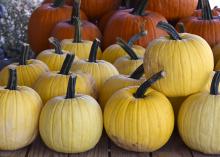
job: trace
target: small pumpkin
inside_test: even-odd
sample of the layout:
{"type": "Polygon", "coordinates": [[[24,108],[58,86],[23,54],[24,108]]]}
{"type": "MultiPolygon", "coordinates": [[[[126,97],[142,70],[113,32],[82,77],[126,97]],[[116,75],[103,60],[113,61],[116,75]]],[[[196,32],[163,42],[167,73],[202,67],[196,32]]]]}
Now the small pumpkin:
{"type": "Polygon", "coordinates": [[[40,60],[32,59],[28,60],[29,52],[29,44],[24,44],[24,49],[20,56],[19,63],[13,63],[7,66],[0,71],[0,85],[6,85],[9,77],[8,68],[12,65],[16,67],[18,76],[17,77],[19,86],[25,86],[32,87],[33,85],[38,79],[42,74],[46,73],[49,69],[47,65],[41,61],[40,60]]]}
{"type": "Polygon", "coordinates": [[[103,60],[96,60],[96,56],[100,42],[97,38],[96,40],[94,40],[91,50],[90,55],[88,60],[80,60],[74,63],[71,70],[75,72],[77,71],[81,71],[88,74],[92,75],[96,82],[97,87],[98,91],[100,90],[106,80],[115,75],[117,75],[119,74],[116,68],[110,63],[103,60]]]}
{"type": "Polygon", "coordinates": [[[104,114],[104,126],[107,134],[114,143],[118,146],[130,151],[143,152],[151,152],[156,150],[162,147],[169,139],[173,131],[174,125],[174,115],[172,107],[168,99],[161,93],[149,88],[154,82],[163,77],[164,72],[159,72],[153,76],[139,87],[135,86],[122,89],[113,94],[107,103],[105,107],[104,114]]]}
{"type": "MultiPolygon", "coordinates": [[[[34,85],[34,89],[41,97],[44,103],[44,104],[53,97],[65,95],[66,90],[68,83],[69,76],[71,75],[70,69],[74,59],[74,55],[70,54],[67,54],[66,58],[60,71],[54,71],[46,73],[40,77],[36,83],[34,85]]],[[[78,78],[77,81],[76,85],[76,89],[77,93],[80,93],[90,95],[96,98],[96,88],[94,79],[93,79],[90,75],[79,72],[78,72],[74,74],[76,74],[78,78]]]]}
{"type": "Polygon", "coordinates": [[[123,88],[130,86],[135,86],[140,85],[144,82],[145,78],[144,80],[142,77],[144,73],[144,69],[143,64],[137,68],[130,76],[124,75],[117,75],[113,76],[107,80],[105,82],[100,91],[99,98],[99,102],[102,108],[103,110],[105,106],[105,105],[109,99],[114,93],[123,88]]]}
{"type": "Polygon", "coordinates": [[[145,56],[144,60],[145,74],[147,78],[157,71],[163,69],[167,74],[165,78],[159,81],[153,85],[153,87],[164,94],[169,97],[181,97],[189,95],[200,91],[208,81],[209,77],[212,72],[214,68],[214,64],[213,55],[210,47],[206,41],[200,37],[196,35],[185,33],[178,33],[169,23],[159,22],[158,25],[159,28],[163,29],[169,33],[169,36],[162,37],[152,41],[146,50],[145,56]],[[163,47],[163,49],[160,48],[163,47]]]}
{"type": "Polygon", "coordinates": [[[118,58],[114,63],[114,65],[118,70],[120,74],[129,75],[138,67],[142,64],[143,64],[143,57],[139,57],[129,46],[130,45],[128,45],[122,40],[121,39],[119,43],[118,43],[124,50],[129,56],[126,56],[118,58]]]}
{"type": "MultiPolygon", "coordinates": [[[[76,55],[78,58],[83,59],[87,59],[89,56],[91,47],[93,42],[88,40],[82,40],[81,33],[81,23],[79,17],[73,17],[73,19],[75,22],[75,32],[74,39],[66,39],[62,40],[61,45],[63,50],[69,51],[70,52],[76,55]]],[[[100,47],[98,50],[97,58],[100,59],[102,54],[100,47]]]]}
{"type": "Polygon", "coordinates": [[[198,151],[208,154],[220,154],[220,144],[219,146],[220,138],[219,140],[220,132],[220,128],[219,124],[220,118],[219,116],[220,108],[219,109],[220,102],[219,90],[220,74],[219,70],[214,76],[210,90],[210,92],[206,91],[202,92],[192,95],[185,100],[180,109],[178,117],[178,126],[179,132],[185,144],[191,148],[198,151]]]}
{"type": "Polygon", "coordinates": [[[75,92],[76,80],[76,76],[71,75],[69,81],[66,96],[55,97],[47,102],[42,111],[39,124],[41,137],[46,145],[53,150],[64,153],[79,153],[87,151],[93,148],[98,142],[102,134],[103,126],[103,120],[101,108],[95,99],[87,95],[81,95],[83,94],[76,95],[75,92]]]}
{"type": "Polygon", "coordinates": [[[0,86],[0,139],[1,137],[0,144],[0,150],[16,150],[25,147],[33,142],[38,133],[38,123],[41,109],[43,105],[39,95],[32,89],[28,87],[24,86],[17,86],[17,76],[16,67],[10,65],[9,72],[9,77],[8,81],[7,86],[0,86]]]}

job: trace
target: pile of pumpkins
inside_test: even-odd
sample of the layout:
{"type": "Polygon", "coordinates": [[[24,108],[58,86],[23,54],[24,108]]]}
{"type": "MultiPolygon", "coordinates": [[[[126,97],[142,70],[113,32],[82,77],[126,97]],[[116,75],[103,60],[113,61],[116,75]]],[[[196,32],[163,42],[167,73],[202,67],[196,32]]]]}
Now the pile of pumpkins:
{"type": "Polygon", "coordinates": [[[23,44],[24,49],[19,61],[4,68],[0,73],[0,150],[15,150],[26,146],[33,142],[39,131],[41,138],[48,147],[58,152],[69,153],[80,153],[90,150],[98,143],[103,131],[103,125],[108,136],[116,145],[127,150],[139,152],[151,152],[159,149],[167,143],[174,129],[175,119],[181,136],[186,145],[195,150],[210,154],[220,154],[220,127],[219,123],[220,103],[219,89],[220,75],[220,49],[220,37],[218,28],[220,24],[218,8],[211,10],[208,0],[201,0],[196,11],[198,0],[173,0],[169,1],[159,0],[125,0],[126,8],[119,8],[121,0],[107,0],[103,1],[97,0],[53,0],[45,0],[45,2],[34,11],[29,21],[29,44],[23,44]],[[36,59],[27,59],[30,47],[38,54],[36,59]],[[167,20],[173,24],[179,22],[175,29],[167,20]]]}

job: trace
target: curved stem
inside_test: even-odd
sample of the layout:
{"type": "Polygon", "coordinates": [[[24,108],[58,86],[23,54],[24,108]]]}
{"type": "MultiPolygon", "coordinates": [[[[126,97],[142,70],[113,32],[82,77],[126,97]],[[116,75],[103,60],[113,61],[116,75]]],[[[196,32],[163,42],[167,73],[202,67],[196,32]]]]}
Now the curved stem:
{"type": "Polygon", "coordinates": [[[166,31],[170,36],[171,39],[174,40],[181,40],[181,38],[178,33],[173,26],[166,22],[160,21],[159,23],[158,21],[157,27],[161,29],[166,31]]]}
{"type": "Polygon", "coordinates": [[[63,54],[61,47],[61,45],[58,39],[54,38],[55,37],[50,37],[49,40],[50,43],[53,44],[54,48],[55,46],[55,53],[58,54],[63,54]]]}
{"type": "Polygon", "coordinates": [[[145,27],[143,24],[141,27],[141,32],[138,33],[131,37],[128,42],[128,44],[131,48],[133,46],[134,42],[138,41],[138,40],[147,35],[147,31],[145,31],[145,27]]]}
{"type": "Polygon", "coordinates": [[[148,80],[141,85],[138,89],[134,95],[135,98],[144,98],[144,96],[149,87],[153,86],[151,85],[153,84],[157,81],[165,76],[165,72],[163,71],[161,71],[159,72],[154,75],[148,80]]]}
{"type": "Polygon", "coordinates": [[[180,21],[177,25],[179,30],[179,33],[185,33],[186,32],[185,29],[184,24],[181,22],[180,21]]]}
{"type": "Polygon", "coordinates": [[[79,17],[80,19],[80,10],[81,0],[73,0],[74,2],[73,1],[72,12],[71,19],[70,23],[73,25],[74,24],[74,20],[73,17],[79,17]]]}
{"type": "Polygon", "coordinates": [[[64,75],[68,75],[72,65],[73,61],[75,57],[75,55],[71,54],[67,54],[66,58],[65,59],[61,69],[59,73],[60,74],[64,75]]]}
{"type": "Polygon", "coordinates": [[[65,0],[54,0],[53,5],[52,3],[52,7],[56,8],[59,7],[63,6],[65,4],[65,0]]]}
{"type": "Polygon", "coordinates": [[[90,53],[89,60],[87,61],[92,62],[96,62],[96,58],[99,46],[100,42],[98,39],[95,39],[93,42],[90,53]]]}
{"type": "Polygon", "coordinates": [[[198,10],[203,8],[203,0],[198,0],[197,10],[198,10]]]}
{"type": "Polygon", "coordinates": [[[29,54],[30,45],[25,43],[23,45],[23,50],[20,57],[19,61],[19,65],[26,65],[27,63],[28,58],[29,54]]]}
{"type": "Polygon", "coordinates": [[[72,17],[75,29],[74,34],[75,32],[74,36],[74,40],[73,43],[81,43],[82,42],[81,35],[81,22],[79,17],[73,17],[73,19],[72,17]]]}
{"type": "Polygon", "coordinates": [[[16,90],[17,88],[17,72],[15,68],[9,68],[9,76],[8,83],[6,89],[12,90],[16,90]]]}
{"type": "Polygon", "coordinates": [[[201,0],[203,1],[203,5],[204,5],[202,9],[202,20],[212,20],[213,19],[211,7],[209,1],[210,0],[201,0]]]}
{"type": "Polygon", "coordinates": [[[75,75],[71,75],[69,79],[67,90],[66,97],[66,99],[71,99],[75,98],[75,92],[76,84],[77,76],[75,75]]]}
{"type": "Polygon", "coordinates": [[[141,65],[131,74],[129,78],[130,78],[138,80],[143,76],[144,72],[144,68],[143,64],[141,65]]]}
{"type": "Polygon", "coordinates": [[[218,95],[219,94],[219,90],[217,89],[219,89],[220,77],[220,71],[217,71],[214,76],[211,84],[210,93],[212,95],[218,95]]]}
{"type": "Polygon", "coordinates": [[[145,9],[147,5],[148,1],[149,0],[140,0],[137,5],[133,10],[133,11],[130,13],[134,15],[145,16],[145,9]]]}
{"type": "Polygon", "coordinates": [[[120,47],[121,45],[121,48],[125,50],[125,52],[129,55],[132,60],[138,60],[139,59],[135,52],[133,50],[123,39],[119,38],[117,38],[117,43],[120,47]]]}

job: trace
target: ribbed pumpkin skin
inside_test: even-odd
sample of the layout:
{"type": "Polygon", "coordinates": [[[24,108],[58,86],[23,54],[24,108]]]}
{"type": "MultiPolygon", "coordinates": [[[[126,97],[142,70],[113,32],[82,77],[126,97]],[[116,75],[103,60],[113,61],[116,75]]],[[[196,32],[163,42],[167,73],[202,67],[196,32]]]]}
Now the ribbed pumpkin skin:
{"type": "Polygon", "coordinates": [[[220,44],[217,44],[212,50],[213,52],[215,64],[216,65],[220,59],[220,44]]]}
{"type": "Polygon", "coordinates": [[[107,13],[102,16],[101,17],[98,22],[98,26],[101,32],[103,33],[107,24],[110,19],[117,11],[118,10],[114,10],[112,11],[111,11],[107,13]]]}
{"type": "MultiPolygon", "coordinates": [[[[105,50],[102,55],[102,59],[107,61],[113,64],[114,64],[115,61],[119,58],[127,55],[127,54],[118,44],[114,44],[112,45],[105,49],[105,50]]],[[[134,45],[133,47],[132,45],[132,48],[137,55],[141,57],[143,57],[145,52],[145,48],[142,48],[144,47],[138,45],[134,45]]]]}
{"type": "Polygon", "coordinates": [[[166,76],[154,84],[153,87],[164,94],[169,97],[176,97],[187,96],[193,93],[199,92],[204,86],[207,82],[211,73],[212,73],[214,67],[214,63],[213,56],[211,49],[205,40],[198,36],[186,33],[180,35],[183,40],[170,40],[169,37],[162,37],[153,41],[146,50],[144,62],[145,72],[146,78],[148,78],[153,74],[158,71],[163,70],[166,72],[166,76]]]}
{"type": "Polygon", "coordinates": [[[17,86],[18,90],[8,90],[4,88],[6,87],[0,87],[0,139],[1,137],[0,144],[0,149],[3,150],[14,150],[22,148],[28,145],[33,142],[38,133],[38,122],[42,105],[43,107],[42,102],[39,96],[35,91],[30,88],[26,87],[22,86],[24,87],[18,87],[17,86]]]}
{"type": "MultiPolygon", "coordinates": [[[[80,43],[73,43],[73,39],[66,39],[61,42],[62,48],[62,49],[70,52],[74,54],[80,59],[85,59],[89,58],[90,51],[93,43],[92,41],[85,40],[80,43]]],[[[102,52],[100,48],[99,47],[97,55],[97,59],[100,59],[102,55],[102,52]]]]}
{"type": "Polygon", "coordinates": [[[18,85],[23,86],[25,86],[32,87],[35,82],[37,81],[40,76],[48,71],[49,71],[49,69],[47,65],[41,61],[39,60],[32,59],[27,61],[27,65],[18,65],[18,63],[15,63],[5,67],[5,69],[4,67],[0,73],[0,85],[2,86],[7,85],[9,75],[8,70],[10,66],[15,66],[17,71],[17,77],[18,85]]]}
{"type": "Polygon", "coordinates": [[[40,121],[40,133],[43,140],[48,147],[59,152],[68,153],[77,153],[84,152],[94,147],[98,142],[102,134],[103,124],[102,112],[99,105],[92,97],[83,95],[76,95],[76,99],[66,99],[66,100],[62,97],[58,97],[54,98],[47,103],[43,109],[41,114],[40,121]]]}
{"type": "Polygon", "coordinates": [[[156,38],[166,35],[166,33],[160,29],[156,28],[157,23],[160,21],[167,21],[164,17],[159,14],[148,11],[146,11],[147,16],[137,16],[130,14],[131,10],[130,9],[128,10],[124,10],[116,12],[111,18],[108,23],[106,27],[104,32],[104,36],[103,47],[106,48],[111,45],[115,43],[115,41],[116,37],[120,37],[125,40],[127,41],[134,35],[138,32],[140,32],[140,27],[144,22],[145,24],[145,28],[148,32],[147,36],[140,39],[136,44],[145,47],[147,46],[149,42],[156,38]]]}
{"type": "Polygon", "coordinates": [[[172,107],[170,103],[166,97],[160,93],[154,90],[150,89],[145,93],[146,98],[140,99],[136,99],[133,95],[136,91],[138,87],[128,87],[121,90],[112,95],[105,107],[104,114],[104,123],[105,129],[108,135],[115,144],[127,150],[135,151],[140,152],[151,152],[156,150],[160,148],[167,142],[171,135],[174,127],[174,115],[172,107]]]}
{"type": "Polygon", "coordinates": [[[219,114],[220,110],[219,105],[220,107],[220,97],[218,96],[211,95],[207,92],[202,92],[204,93],[199,93],[191,96],[184,102],[180,109],[178,119],[178,124],[179,132],[182,138],[186,145],[187,145],[191,148],[204,153],[211,154],[219,154],[220,152],[220,144],[219,146],[220,141],[219,136],[220,138],[220,127],[219,123],[220,119],[219,114]]]}
{"type": "MultiPolygon", "coordinates": [[[[52,36],[60,40],[67,39],[72,39],[75,31],[74,26],[70,24],[66,21],[62,21],[64,22],[59,22],[54,28],[51,34],[51,36],[52,36]]],[[[88,21],[83,20],[82,23],[81,27],[82,39],[84,40],[88,40],[92,41],[97,38],[99,39],[103,38],[102,37],[101,33],[97,26],[92,23],[91,23],[88,21]]]]}
{"type": "MultiPolygon", "coordinates": [[[[57,73],[59,72],[48,72],[41,76],[34,86],[34,90],[40,95],[44,104],[50,99],[51,99],[57,96],[62,96],[66,94],[66,90],[68,85],[69,76],[71,75],[62,75],[57,73]]],[[[81,73],[77,73],[77,77],[76,88],[77,93],[80,93],[90,95],[96,98],[96,92],[95,83],[92,77],[86,74],[81,73]]]]}

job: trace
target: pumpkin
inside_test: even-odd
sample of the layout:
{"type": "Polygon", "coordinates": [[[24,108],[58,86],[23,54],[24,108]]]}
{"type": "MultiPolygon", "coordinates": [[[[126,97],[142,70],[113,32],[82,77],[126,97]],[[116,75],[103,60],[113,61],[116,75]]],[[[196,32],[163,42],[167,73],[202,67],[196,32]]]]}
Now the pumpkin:
{"type": "Polygon", "coordinates": [[[219,31],[220,24],[220,20],[216,17],[213,16],[211,10],[208,0],[203,0],[204,2],[204,7],[202,10],[202,17],[190,17],[182,19],[181,22],[184,23],[186,31],[186,32],[198,35],[205,39],[209,44],[212,48],[213,47],[220,42],[220,29],[219,31]]]}
{"type": "MultiPolygon", "coordinates": [[[[72,6],[73,4],[73,0],[65,0],[65,4],[72,6]]],[[[51,3],[55,0],[44,0],[42,3],[42,4],[51,3]]]]}
{"type": "Polygon", "coordinates": [[[96,39],[97,40],[94,40],[91,50],[90,55],[88,60],[80,60],[74,63],[73,62],[72,68],[71,70],[75,72],[78,71],[78,70],[88,74],[92,75],[95,80],[97,87],[98,91],[99,91],[106,80],[115,75],[117,75],[119,74],[116,68],[110,63],[103,60],[96,60],[96,55],[98,51],[98,47],[100,42],[96,39]]]}
{"type": "Polygon", "coordinates": [[[217,44],[215,47],[214,46],[212,50],[213,52],[215,65],[217,64],[220,59],[220,44],[217,44]]]}
{"type": "Polygon", "coordinates": [[[208,81],[210,75],[214,68],[214,64],[213,55],[210,47],[206,41],[200,37],[196,35],[185,33],[179,34],[170,24],[163,22],[159,22],[158,25],[159,28],[163,29],[169,33],[169,36],[162,37],[151,42],[151,43],[146,50],[144,60],[145,74],[147,78],[157,71],[163,69],[167,74],[165,78],[159,81],[153,85],[154,88],[169,97],[183,97],[200,91],[208,81]],[[164,47],[161,49],[162,45],[164,47]]]}
{"type": "MultiPolygon", "coordinates": [[[[121,48],[121,47],[118,43],[122,42],[120,38],[117,38],[117,43],[112,45],[105,49],[102,55],[102,59],[107,61],[113,64],[118,58],[122,57],[127,55],[126,50],[125,52],[123,48],[121,48]]],[[[147,33],[142,26],[141,31],[142,32],[135,34],[130,40],[129,38],[128,44],[133,50],[135,52],[140,56],[143,56],[145,52],[145,48],[142,48],[144,47],[138,45],[134,45],[134,42],[147,35],[147,33]]]]}
{"type": "MultiPolygon", "coordinates": [[[[58,23],[57,24],[52,31],[51,37],[52,36],[60,40],[66,39],[70,39],[73,38],[74,30],[75,32],[75,28],[74,24],[77,22],[75,22],[73,16],[78,17],[80,13],[80,5],[79,1],[75,1],[73,7],[72,15],[71,19],[66,21],[62,21],[58,23]],[[76,11],[77,9],[77,13],[76,11]]],[[[81,27],[82,39],[85,40],[93,40],[96,38],[102,39],[101,38],[101,33],[98,28],[97,26],[90,22],[86,20],[83,20],[81,23],[81,27]]]]}
{"type": "Polygon", "coordinates": [[[75,92],[76,80],[76,76],[70,76],[67,92],[66,96],[55,97],[47,102],[42,111],[39,124],[40,126],[40,133],[43,140],[46,145],[53,150],[58,152],[69,153],[79,153],[87,151],[93,148],[98,142],[102,134],[103,126],[103,120],[101,108],[95,99],[87,95],[81,95],[83,94],[76,95],[75,92]]]}
{"type": "MultiPolygon", "coordinates": [[[[47,64],[47,65],[51,71],[56,71],[60,70],[66,57],[67,51],[63,51],[61,50],[61,46],[59,40],[58,40],[55,38],[54,37],[50,37],[49,40],[50,43],[54,45],[55,49],[50,49],[42,51],[37,57],[38,60],[40,60],[46,64],[47,64]]],[[[77,60],[77,57],[73,58],[76,60],[77,60]]]]}
{"type": "MultiPolygon", "coordinates": [[[[87,59],[89,56],[91,47],[93,42],[88,40],[82,40],[81,33],[81,23],[79,17],[73,17],[73,19],[75,22],[75,30],[74,39],[66,39],[62,40],[61,45],[62,49],[68,51],[69,51],[74,54],[81,59],[87,59]]],[[[98,59],[100,59],[102,54],[101,49],[99,48],[97,56],[98,59]]]]}
{"type": "Polygon", "coordinates": [[[166,33],[157,28],[156,29],[156,24],[160,21],[164,21],[165,23],[166,19],[164,17],[157,13],[149,11],[144,11],[146,5],[148,0],[143,0],[139,2],[139,4],[133,10],[129,9],[119,11],[114,14],[109,21],[105,29],[104,34],[104,40],[103,47],[106,48],[114,43],[115,43],[115,39],[116,37],[120,37],[125,40],[128,41],[132,36],[138,32],[140,32],[140,26],[144,24],[145,28],[148,32],[148,35],[143,38],[142,38],[136,42],[136,44],[145,47],[147,46],[149,42],[158,37],[166,35],[166,33]]]}
{"type": "Polygon", "coordinates": [[[107,24],[110,19],[117,11],[118,10],[113,10],[109,12],[108,12],[102,16],[100,18],[98,22],[98,26],[101,32],[104,33],[105,28],[107,24]]]}
{"type": "Polygon", "coordinates": [[[113,94],[106,104],[104,111],[104,126],[107,134],[114,143],[118,146],[130,151],[143,152],[151,152],[156,150],[162,147],[169,139],[172,133],[174,126],[174,115],[172,107],[168,99],[161,93],[149,88],[152,84],[163,76],[163,72],[159,72],[153,76],[139,87],[135,86],[122,89],[113,94]]]}
{"type": "Polygon", "coordinates": [[[41,61],[40,60],[32,59],[28,60],[29,52],[29,46],[28,44],[24,44],[24,49],[20,56],[19,63],[13,63],[7,66],[0,71],[0,85],[6,85],[8,80],[9,75],[8,70],[11,65],[15,66],[16,67],[18,76],[17,77],[18,81],[18,85],[32,87],[35,82],[37,81],[40,76],[49,70],[47,65],[41,61]]]}
{"type": "Polygon", "coordinates": [[[38,122],[42,106],[42,102],[39,95],[32,89],[28,87],[24,86],[17,86],[17,78],[16,67],[10,65],[9,72],[9,77],[7,86],[0,86],[0,139],[1,137],[0,144],[0,150],[16,150],[24,147],[32,143],[38,133],[38,122]]]}
{"type": "Polygon", "coordinates": [[[130,86],[134,86],[141,85],[144,81],[145,79],[142,78],[144,71],[143,64],[137,68],[130,76],[124,75],[117,75],[113,76],[107,80],[105,82],[100,91],[99,98],[99,102],[102,108],[103,110],[105,106],[105,105],[109,99],[114,93],[123,88],[130,86]]]}
{"type": "Polygon", "coordinates": [[[192,95],[184,101],[180,109],[178,119],[178,126],[179,132],[182,138],[186,145],[193,149],[204,153],[211,154],[220,154],[220,144],[219,146],[220,138],[219,140],[220,132],[220,127],[218,123],[220,119],[219,114],[220,110],[218,106],[220,103],[219,90],[220,72],[218,71],[215,75],[213,79],[211,87],[209,93],[208,91],[202,92],[192,95]]]}
{"type": "MultiPolygon", "coordinates": [[[[40,95],[44,103],[44,104],[50,99],[54,97],[59,96],[65,95],[66,90],[68,83],[69,76],[72,74],[70,71],[71,66],[74,59],[74,55],[68,54],[67,54],[66,58],[60,71],[60,72],[55,71],[46,73],[40,77],[34,86],[34,90],[40,95]]],[[[76,87],[76,91],[79,93],[90,95],[96,98],[96,93],[95,82],[93,78],[90,75],[79,72],[78,72],[74,74],[76,74],[78,78],[77,81],[76,87]]]]}

